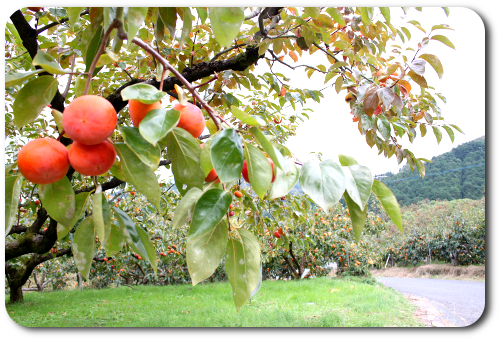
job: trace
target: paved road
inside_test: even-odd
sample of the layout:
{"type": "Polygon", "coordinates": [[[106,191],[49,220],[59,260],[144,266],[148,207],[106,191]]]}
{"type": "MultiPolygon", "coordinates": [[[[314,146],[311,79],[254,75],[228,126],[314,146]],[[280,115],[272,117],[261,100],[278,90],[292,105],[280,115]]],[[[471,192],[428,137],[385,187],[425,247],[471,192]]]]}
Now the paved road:
{"type": "Polygon", "coordinates": [[[471,325],[481,317],[485,306],[485,282],[480,282],[433,279],[380,277],[378,280],[388,287],[391,287],[402,293],[407,293],[427,298],[437,308],[441,311],[446,319],[454,325],[461,327],[471,325]]]}

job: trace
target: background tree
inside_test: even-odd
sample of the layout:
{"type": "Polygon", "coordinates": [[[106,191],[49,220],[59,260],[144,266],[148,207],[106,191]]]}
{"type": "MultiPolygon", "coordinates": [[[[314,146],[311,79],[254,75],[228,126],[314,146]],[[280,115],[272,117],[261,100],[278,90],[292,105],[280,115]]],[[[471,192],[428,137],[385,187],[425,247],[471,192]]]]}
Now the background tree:
{"type": "MultiPolygon", "coordinates": [[[[423,137],[429,127],[439,140],[442,128],[451,135],[451,127],[439,123],[441,115],[436,99],[445,100],[442,95],[433,91],[424,78],[426,63],[442,76],[443,68],[437,56],[420,51],[429,44],[443,43],[453,48],[453,44],[437,31],[452,29],[445,25],[434,25],[418,46],[404,48],[392,42],[411,38],[410,29],[427,30],[411,19],[409,28],[391,25],[391,13],[402,9],[362,7],[314,8],[275,7],[261,8],[150,7],[108,8],[50,8],[15,11],[6,27],[6,132],[8,139],[6,150],[6,269],[11,301],[22,300],[21,288],[36,266],[55,257],[73,254],[79,272],[88,280],[91,261],[102,246],[108,256],[116,255],[125,243],[157,273],[157,258],[149,235],[120,208],[111,204],[104,193],[115,188],[131,186],[151,203],[151,208],[161,215],[173,213],[163,200],[155,171],[160,166],[171,167],[177,188],[183,196],[175,210],[173,225],[178,227],[190,222],[186,246],[187,266],[193,285],[210,276],[223,258],[237,310],[245,303],[258,284],[261,259],[257,229],[232,226],[230,206],[234,200],[249,208],[252,203],[243,197],[256,197],[264,201],[272,201],[284,196],[299,182],[304,193],[326,212],[342,197],[347,201],[356,240],[360,237],[366,221],[368,197],[374,193],[393,222],[401,229],[401,218],[396,199],[385,185],[373,179],[370,170],[348,156],[339,155],[339,163],[328,160],[302,164],[283,144],[307,114],[307,100],[321,101],[321,91],[290,87],[287,76],[272,71],[276,62],[312,74],[319,71],[334,85],[337,92],[347,91],[346,101],[363,137],[387,157],[395,156],[399,163],[406,160],[410,168],[425,174],[424,161],[396,141],[406,133],[413,142],[419,129],[423,137]],[[70,165],[66,176],[54,183],[38,184],[23,180],[27,173],[19,174],[18,153],[22,144],[43,137],[55,138],[69,148],[70,165]],[[85,144],[105,126],[93,112],[108,104],[94,104],[90,94],[105,98],[117,113],[117,125],[107,140],[117,157],[111,168],[90,164],[105,172],[89,176],[73,158],[79,142],[85,144]],[[202,115],[209,134],[199,135],[195,126],[182,123],[185,115],[202,115]],[[87,122],[87,113],[97,121],[80,142],[73,131],[87,122]],[[299,64],[303,53],[323,55],[324,63],[316,66],[299,64]],[[244,160],[251,188],[243,189],[240,181],[244,160]],[[270,72],[254,75],[256,62],[266,62],[270,72]],[[51,253],[55,243],[69,240],[72,246],[51,253]],[[286,117],[281,111],[290,104],[298,113],[286,117]],[[94,110],[80,110],[80,97],[94,110]],[[213,168],[218,178],[207,182],[213,168]],[[84,115],[67,122],[74,112],[84,115]],[[170,98],[157,105],[168,94],[170,98]]],[[[93,160],[88,151],[77,153],[82,161],[93,160]]],[[[28,161],[29,168],[35,172],[41,167],[28,161]]]]}

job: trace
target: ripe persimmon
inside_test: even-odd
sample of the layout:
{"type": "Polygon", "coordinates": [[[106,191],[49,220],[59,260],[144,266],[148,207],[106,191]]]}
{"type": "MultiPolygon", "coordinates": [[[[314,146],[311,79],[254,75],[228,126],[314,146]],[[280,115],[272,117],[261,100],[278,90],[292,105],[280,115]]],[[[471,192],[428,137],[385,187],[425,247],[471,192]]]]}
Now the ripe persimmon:
{"type": "Polygon", "coordinates": [[[84,95],[73,100],[65,109],[63,115],[63,129],[68,136],[75,141],[87,145],[93,145],[101,143],[112,134],[116,126],[117,120],[117,114],[112,104],[107,100],[99,96],[93,95],[84,95]]]}
{"type": "MultiPolygon", "coordinates": [[[[212,168],[212,169],[208,174],[205,179],[205,182],[212,182],[218,179],[218,176],[214,168],[212,168]]],[[[206,143],[203,143],[199,145],[202,149],[205,144],[206,143]]]]}
{"type": "Polygon", "coordinates": [[[156,102],[152,104],[146,104],[141,102],[137,100],[130,99],[128,103],[129,107],[129,113],[133,123],[133,127],[138,127],[140,123],[149,111],[156,109],[162,109],[160,101],[156,102]]]}
{"type": "Polygon", "coordinates": [[[234,194],[237,198],[241,198],[243,196],[241,192],[239,191],[235,191],[234,194]]]}
{"type": "Polygon", "coordinates": [[[22,147],[18,155],[18,164],[21,174],[28,180],[36,184],[48,184],[56,182],[62,179],[66,174],[70,166],[68,155],[68,151],[65,146],[55,139],[47,138],[39,138],[31,141],[22,147]]]}
{"type": "Polygon", "coordinates": [[[205,120],[202,112],[197,106],[190,103],[183,105],[179,103],[174,106],[172,109],[180,111],[180,118],[177,127],[181,128],[189,132],[194,138],[198,138],[202,133],[205,128],[205,120]]]}
{"type": "MultiPolygon", "coordinates": [[[[246,182],[250,183],[250,181],[248,175],[247,161],[245,159],[244,161],[242,171],[243,178],[244,178],[246,182]]],[[[275,180],[274,165],[273,161],[269,158],[267,158],[270,164],[271,164],[272,174],[272,178],[271,182],[272,184],[275,180]]]]}
{"type": "Polygon", "coordinates": [[[69,161],[72,167],[78,172],[83,175],[90,176],[97,176],[106,173],[114,164],[116,157],[116,152],[113,145],[107,141],[104,141],[95,145],[86,145],[82,143],[75,142],[70,146],[68,154],[69,154],[69,161]]]}

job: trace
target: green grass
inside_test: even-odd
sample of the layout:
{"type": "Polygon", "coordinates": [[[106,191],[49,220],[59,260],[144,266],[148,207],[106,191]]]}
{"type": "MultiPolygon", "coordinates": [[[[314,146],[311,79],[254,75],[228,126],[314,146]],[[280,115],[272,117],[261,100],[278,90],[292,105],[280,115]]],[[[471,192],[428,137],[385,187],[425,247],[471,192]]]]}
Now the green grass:
{"type": "Polygon", "coordinates": [[[82,290],[46,292],[42,293],[30,292],[25,293],[24,302],[14,304],[6,303],[7,314],[18,324],[29,327],[380,327],[391,326],[402,327],[423,325],[413,314],[414,308],[401,294],[367,280],[355,278],[346,279],[317,278],[308,280],[292,281],[264,281],[256,296],[236,313],[231,296],[231,288],[229,283],[216,283],[194,286],[185,285],[173,286],[136,286],[135,290],[124,286],[99,290],[87,289],[82,290]]]}

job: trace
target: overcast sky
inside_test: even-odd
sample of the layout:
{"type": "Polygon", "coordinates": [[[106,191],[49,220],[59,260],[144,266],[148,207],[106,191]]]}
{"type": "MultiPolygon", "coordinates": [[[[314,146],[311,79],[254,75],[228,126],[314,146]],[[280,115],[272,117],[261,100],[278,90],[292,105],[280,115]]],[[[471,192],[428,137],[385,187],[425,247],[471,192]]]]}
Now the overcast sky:
{"type": "MultiPolygon", "coordinates": [[[[467,8],[452,8],[448,18],[442,9],[427,7],[421,13],[412,8],[405,19],[401,17],[405,13],[399,8],[391,9],[391,21],[396,27],[399,22],[410,29],[413,44],[407,45],[415,48],[425,35],[410,24],[404,24],[409,20],[417,20],[428,33],[434,24],[449,24],[454,30],[436,30],[433,34],[442,34],[449,38],[455,46],[455,50],[437,41],[432,41],[422,52],[436,55],[441,61],[444,71],[442,79],[438,78],[436,73],[430,65],[426,66],[425,77],[429,85],[434,87],[447,98],[447,105],[437,99],[446,123],[458,125],[465,134],[456,131],[454,144],[443,129],[442,142],[438,145],[433,133],[429,131],[425,138],[417,137],[412,145],[406,137],[398,142],[414,153],[417,158],[422,157],[428,159],[448,151],[460,144],[485,135],[485,31],[481,20],[477,14],[467,8]],[[470,50],[474,49],[474,68],[469,67],[465,55],[471,56],[470,50]]],[[[390,160],[379,154],[375,145],[372,150],[366,143],[364,136],[360,135],[356,123],[352,122],[349,105],[345,103],[344,98],[347,92],[342,90],[338,95],[332,87],[322,91],[325,98],[319,104],[311,100],[307,105],[315,111],[309,115],[311,119],[300,125],[297,131],[297,136],[291,138],[285,145],[303,162],[316,157],[310,152],[321,152],[323,159],[338,160],[338,154],[347,154],[353,156],[360,164],[368,166],[374,174],[399,171],[395,155],[390,160]]],[[[309,80],[302,68],[292,70],[281,64],[275,64],[272,70],[288,75],[292,78],[291,86],[318,90],[324,88],[324,75],[316,71],[309,80]]],[[[298,63],[315,66],[321,63],[327,65],[319,52],[313,57],[304,52],[303,57],[298,63]]],[[[419,86],[411,81],[412,89],[419,92],[419,86]]],[[[260,62],[259,68],[267,68],[266,62],[260,62]]],[[[284,111],[289,115],[294,113],[291,107],[284,111]]],[[[294,64],[290,57],[285,57],[286,63],[294,64]]],[[[402,45],[399,38],[394,44],[402,45]]],[[[407,164],[405,160],[401,165],[407,164]]]]}

